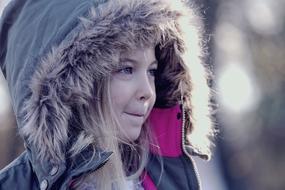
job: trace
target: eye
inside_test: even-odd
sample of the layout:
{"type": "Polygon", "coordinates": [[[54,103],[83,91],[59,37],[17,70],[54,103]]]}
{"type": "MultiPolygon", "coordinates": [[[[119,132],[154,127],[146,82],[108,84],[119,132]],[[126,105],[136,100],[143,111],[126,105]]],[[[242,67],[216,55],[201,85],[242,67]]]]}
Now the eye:
{"type": "Polygon", "coordinates": [[[125,65],[120,67],[113,73],[113,77],[114,76],[119,79],[126,80],[128,80],[132,78],[134,74],[134,67],[132,66],[125,65]]]}
{"type": "Polygon", "coordinates": [[[117,72],[123,74],[133,74],[133,68],[129,66],[125,67],[124,67],[118,70],[117,72]]]}
{"type": "Polygon", "coordinates": [[[154,77],[157,75],[157,68],[153,68],[155,69],[150,69],[149,72],[150,75],[154,77]]]}

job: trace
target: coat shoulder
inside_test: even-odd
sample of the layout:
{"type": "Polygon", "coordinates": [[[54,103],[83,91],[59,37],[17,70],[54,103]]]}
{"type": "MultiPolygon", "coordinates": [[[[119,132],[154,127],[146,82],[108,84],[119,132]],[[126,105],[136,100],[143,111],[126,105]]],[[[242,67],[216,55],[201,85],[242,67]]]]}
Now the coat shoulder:
{"type": "Polygon", "coordinates": [[[37,186],[36,181],[38,180],[34,180],[35,175],[34,175],[32,167],[29,161],[27,153],[25,151],[18,157],[8,165],[0,171],[0,188],[1,190],[8,189],[12,190],[21,189],[25,190],[26,189],[34,189],[36,188],[33,188],[37,186]]]}

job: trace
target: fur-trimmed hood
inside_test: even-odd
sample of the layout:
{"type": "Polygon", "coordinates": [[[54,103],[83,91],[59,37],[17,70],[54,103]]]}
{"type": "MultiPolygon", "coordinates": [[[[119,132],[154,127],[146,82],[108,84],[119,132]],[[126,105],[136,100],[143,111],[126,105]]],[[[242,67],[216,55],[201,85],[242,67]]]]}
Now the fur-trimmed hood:
{"type": "Polygon", "coordinates": [[[183,147],[186,154],[197,154],[208,159],[210,155],[210,142],[209,138],[212,134],[208,103],[209,91],[206,78],[207,74],[201,60],[203,55],[201,33],[201,24],[193,9],[186,9],[182,2],[170,0],[136,0],[132,1],[118,0],[107,1],[103,0],[58,0],[54,1],[46,0],[18,0],[11,3],[4,13],[1,21],[0,39],[1,43],[0,58],[1,68],[8,82],[20,134],[35,155],[42,159],[61,160],[65,155],[69,142],[70,122],[74,114],[71,109],[75,106],[89,106],[88,100],[92,99],[102,76],[107,75],[118,62],[120,52],[153,43],[157,44],[156,50],[159,54],[158,61],[162,65],[160,72],[171,71],[171,75],[161,75],[161,83],[157,84],[157,107],[170,106],[182,101],[185,114],[183,147]]]}

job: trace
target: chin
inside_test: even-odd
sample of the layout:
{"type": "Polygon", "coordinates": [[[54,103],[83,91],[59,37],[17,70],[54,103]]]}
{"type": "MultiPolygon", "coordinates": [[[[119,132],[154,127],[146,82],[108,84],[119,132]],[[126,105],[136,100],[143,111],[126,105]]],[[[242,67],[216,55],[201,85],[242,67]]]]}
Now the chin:
{"type": "Polygon", "coordinates": [[[126,136],[127,134],[126,138],[123,138],[130,142],[132,142],[138,139],[141,133],[141,130],[136,130],[132,131],[130,130],[125,132],[127,132],[126,136]]]}

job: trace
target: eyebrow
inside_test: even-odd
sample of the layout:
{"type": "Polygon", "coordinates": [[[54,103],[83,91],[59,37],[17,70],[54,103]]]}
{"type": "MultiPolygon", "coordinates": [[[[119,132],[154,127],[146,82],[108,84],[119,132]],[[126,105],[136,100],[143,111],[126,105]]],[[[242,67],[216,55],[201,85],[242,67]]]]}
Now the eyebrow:
{"type": "MultiPolygon", "coordinates": [[[[130,62],[136,64],[137,64],[139,63],[135,60],[130,58],[122,58],[121,57],[120,62],[130,62]]],[[[150,65],[157,64],[158,66],[158,62],[159,61],[155,60],[153,62],[152,61],[150,65]]]]}

